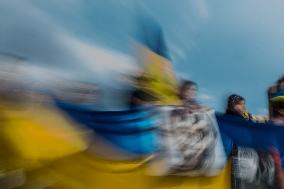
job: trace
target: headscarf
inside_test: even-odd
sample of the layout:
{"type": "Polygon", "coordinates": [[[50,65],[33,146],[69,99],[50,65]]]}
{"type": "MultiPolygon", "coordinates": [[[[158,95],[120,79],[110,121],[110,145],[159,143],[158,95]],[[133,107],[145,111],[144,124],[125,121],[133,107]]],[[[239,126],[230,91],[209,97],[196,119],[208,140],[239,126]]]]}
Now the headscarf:
{"type": "Polygon", "coordinates": [[[229,96],[228,101],[226,112],[226,114],[233,115],[235,115],[240,116],[246,120],[250,120],[252,118],[251,114],[247,112],[241,113],[238,112],[234,110],[234,106],[242,102],[243,101],[245,101],[245,98],[241,96],[236,94],[233,94],[229,96]]]}

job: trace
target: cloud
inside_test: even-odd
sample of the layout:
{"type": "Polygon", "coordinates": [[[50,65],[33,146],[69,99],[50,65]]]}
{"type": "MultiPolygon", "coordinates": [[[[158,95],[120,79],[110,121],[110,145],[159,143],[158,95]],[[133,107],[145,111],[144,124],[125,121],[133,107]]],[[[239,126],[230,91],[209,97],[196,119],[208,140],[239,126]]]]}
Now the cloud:
{"type": "MultiPolygon", "coordinates": [[[[43,12],[32,4],[28,2],[24,2],[11,0],[7,1],[0,1],[0,20],[1,24],[0,33],[0,52],[10,53],[24,57],[30,63],[48,68],[54,70],[63,70],[62,74],[68,75],[67,73],[75,78],[76,76],[81,77],[82,75],[97,78],[100,76],[106,76],[110,78],[116,77],[113,73],[120,73],[131,72],[135,67],[134,61],[132,57],[126,54],[120,53],[113,50],[102,48],[87,40],[83,40],[73,35],[43,12]]],[[[72,5],[76,4],[80,1],[73,0],[72,5]]]]}
{"type": "Polygon", "coordinates": [[[51,67],[68,67],[79,61],[76,56],[69,51],[66,51],[66,47],[58,39],[58,34],[67,32],[62,28],[54,23],[48,16],[28,2],[18,1],[10,0],[12,1],[0,1],[0,20],[1,24],[0,33],[0,51],[13,54],[24,57],[30,61],[28,62],[33,62],[37,64],[47,65],[51,67]]]}
{"type": "MultiPolygon", "coordinates": [[[[37,86],[52,87],[56,82],[57,77],[65,79],[89,81],[98,84],[104,96],[101,102],[107,104],[113,108],[118,101],[117,98],[113,98],[114,95],[119,96],[119,91],[113,88],[123,86],[119,77],[124,73],[134,72],[136,68],[134,58],[128,55],[118,52],[111,49],[103,48],[94,43],[89,40],[80,38],[72,34],[65,28],[40,9],[28,1],[5,0],[0,2],[0,20],[1,24],[0,31],[0,53],[8,53],[25,58],[27,64],[22,68],[25,76],[29,75],[29,82],[37,81],[37,86]]],[[[77,1],[72,2],[77,3],[77,1]]]]}
{"type": "Polygon", "coordinates": [[[65,46],[66,44],[67,49],[76,54],[82,60],[82,64],[90,71],[92,71],[98,74],[104,74],[110,72],[122,72],[126,73],[136,71],[137,67],[135,63],[135,59],[129,55],[125,54],[112,50],[100,47],[95,45],[71,36],[65,35],[61,35],[60,38],[65,46]]]}

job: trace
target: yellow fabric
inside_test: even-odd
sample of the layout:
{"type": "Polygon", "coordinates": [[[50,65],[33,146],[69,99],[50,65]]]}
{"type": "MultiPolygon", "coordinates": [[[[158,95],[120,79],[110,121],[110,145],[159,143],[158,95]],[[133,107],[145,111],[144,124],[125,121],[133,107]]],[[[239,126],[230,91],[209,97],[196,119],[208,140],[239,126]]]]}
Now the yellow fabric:
{"type": "MultiPolygon", "coordinates": [[[[230,164],[225,168],[219,176],[213,177],[177,177],[173,176],[163,177],[159,177],[147,176],[147,163],[150,157],[139,161],[134,161],[130,162],[126,161],[115,162],[97,158],[86,151],[87,144],[82,136],[86,133],[73,127],[71,123],[62,116],[61,112],[52,107],[42,106],[32,106],[24,110],[16,110],[12,108],[1,109],[1,117],[2,123],[0,131],[2,145],[8,144],[9,150],[13,156],[8,157],[11,167],[19,167],[30,168],[32,165],[34,169],[28,169],[26,182],[22,189],[29,189],[36,186],[48,186],[49,189],[145,189],[186,189],[190,188],[194,189],[198,189],[202,188],[207,189],[230,189],[230,164]],[[43,160],[50,160],[48,166],[38,166],[35,170],[34,166],[43,160]],[[85,152],[77,153],[84,150],[85,152]]],[[[2,169],[7,169],[8,164],[0,164],[2,169]]],[[[6,155],[3,150],[0,155],[6,155]]]]}
{"type": "Polygon", "coordinates": [[[242,114],[244,118],[248,120],[249,119],[250,119],[249,113],[247,112],[245,112],[242,114]]]}
{"type": "MultiPolygon", "coordinates": [[[[104,161],[93,157],[85,153],[81,153],[73,156],[69,158],[63,159],[55,163],[44,170],[32,173],[41,178],[42,182],[52,181],[56,184],[49,188],[56,189],[114,189],[169,189],[217,189],[229,189],[231,181],[230,178],[230,162],[224,169],[219,176],[211,177],[180,177],[176,176],[158,177],[148,176],[146,175],[147,169],[147,165],[130,167],[128,162],[108,163],[110,164],[103,163],[104,161]],[[119,168],[124,171],[119,172],[119,168]],[[116,170],[114,172],[110,170],[116,170]]],[[[141,165],[141,162],[136,162],[140,165],[141,165]]],[[[132,164],[136,164],[133,161],[132,164]]]]}
{"type": "Polygon", "coordinates": [[[140,82],[138,87],[145,90],[159,99],[157,103],[159,105],[179,105],[180,101],[177,94],[178,94],[178,85],[173,71],[170,62],[166,59],[151,51],[147,49],[143,49],[144,53],[144,60],[146,63],[144,69],[144,74],[143,76],[150,79],[150,81],[142,82],[140,82]]]}
{"type": "Polygon", "coordinates": [[[281,102],[279,101],[283,102],[282,101],[284,102],[284,96],[278,96],[276,97],[275,97],[270,100],[272,103],[275,102],[281,102]]]}
{"type": "Polygon", "coordinates": [[[28,167],[37,165],[41,161],[43,162],[52,160],[83,151],[87,148],[87,143],[84,137],[87,134],[73,126],[72,123],[63,117],[61,112],[51,106],[41,106],[37,104],[34,104],[21,109],[10,107],[5,108],[2,106],[0,114],[2,122],[0,130],[1,143],[7,150],[6,154],[6,159],[14,159],[14,164],[19,163],[19,166],[28,167]]]}

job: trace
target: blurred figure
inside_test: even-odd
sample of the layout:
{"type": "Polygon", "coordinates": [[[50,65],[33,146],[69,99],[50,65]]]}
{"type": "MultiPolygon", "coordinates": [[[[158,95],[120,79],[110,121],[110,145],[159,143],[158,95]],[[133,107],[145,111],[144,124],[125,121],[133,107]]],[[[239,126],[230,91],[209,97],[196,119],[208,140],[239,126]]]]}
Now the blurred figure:
{"type": "MultiPolygon", "coordinates": [[[[273,110],[271,105],[270,100],[271,99],[277,95],[277,93],[281,93],[281,90],[283,94],[284,86],[284,75],[278,79],[276,83],[276,84],[273,85],[269,87],[267,93],[269,104],[269,112],[271,119],[273,116],[273,110]]],[[[278,95],[279,97],[279,94],[278,95]]]]}
{"type": "Polygon", "coordinates": [[[247,120],[252,120],[252,115],[246,111],[245,101],[244,97],[241,96],[236,94],[233,94],[228,97],[228,99],[226,113],[227,115],[231,115],[242,118],[243,119],[249,121],[247,120]]]}
{"type": "MultiPolygon", "coordinates": [[[[175,110],[173,110],[172,115],[174,117],[185,117],[190,114],[198,114],[206,112],[210,109],[209,108],[205,106],[200,105],[197,101],[196,99],[197,97],[197,85],[195,82],[188,80],[184,80],[180,86],[179,89],[179,96],[182,103],[179,108],[178,108],[175,110]]],[[[201,118],[195,117],[196,121],[197,123],[199,119],[203,119],[201,118]]]]}
{"type": "Polygon", "coordinates": [[[197,84],[194,82],[189,80],[185,80],[181,85],[179,90],[179,94],[184,107],[186,107],[190,114],[191,113],[196,112],[201,110],[203,109],[198,103],[196,100],[197,92],[197,84]]]}
{"type": "Polygon", "coordinates": [[[281,101],[280,99],[277,101],[272,103],[273,114],[273,118],[272,116],[271,120],[275,125],[280,125],[284,126],[284,97],[281,101]]]}
{"type": "Polygon", "coordinates": [[[196,99],[197,95],[197,85],[195,82],[188,80],[184,80],[180,86],[179,91],[179,95],[182,102],[182,105],[178,108],[172,111],[171,116],[171,125],[175,128],[172,130],[172,134],[175,139],[173,139],[177,142],[173,144],[179,152],[181,156],[181,164],[173,169],[174,172],[192,171],[194,170],[198,172],[206,167],[213,162],[210,158],[216,146],[217,138],[217,131],[213,124],[208,117],[210,117],[209,108],[202,106],[198,103],[196,99]]]}
{"type": "Polygon", "coordinates": [[[268,92],[269,111],[270,117],[270,121],[274,123],[274,124],[281,125],[283,124],[283,118],[284,114],[283,110],[284,106],[284,76],[283,76],[279,78],[275,85],[269,87],[268,92]]]}
{"type": "Polygon", "coordinates": [[[196,99],[197,95],[197,85],[195,82],[188,80],[184,80],[179,87],[178,93],[182,105],[163,108],[162,119],[165,123],[161,125],[161,139],[162,149],[165,150],[156,162],[151,170],[153,175],[192,175],[196,176],[199,175],[216,175],[223,168],[225,160],[225,154],[219,139],[219,133],[214,110],[210,109],[199,104],[196,99]]]}

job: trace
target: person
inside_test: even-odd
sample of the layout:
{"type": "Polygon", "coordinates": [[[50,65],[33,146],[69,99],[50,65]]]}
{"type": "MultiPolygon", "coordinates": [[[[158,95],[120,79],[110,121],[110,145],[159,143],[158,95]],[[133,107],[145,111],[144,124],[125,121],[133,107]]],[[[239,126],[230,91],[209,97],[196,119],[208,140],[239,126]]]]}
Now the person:
{"type": "Polygon", "coordinates": [[[213,152],[216,145],[217,137],[217,131],[209,118],[209,108],[205,107],[201,105],[197,102],[197,85],[195,82],[188,80],[183,80],[179,88],[178,94],[181,101],[181,105],[176,107],[171,111],[170,116],[170,127],[165,131],[169,132],[165,135],[172,137],[171,141],[172,141],[171,147],[178,152],[175,157],[177,164],[171,167],[172,174],[176,174],[188,171],[199,171],[206,167],[211,162],[210,158],[213,152]]]}
{"type": "Polygon", "coordinates": [[[228,97],[228,99],[226,113],[224,114],[229,115],[236,116],[248,121],[253,119],[251,114],[247,112],[245,104],[245,98],[241,96],[236,94],[233,94],[228,97]]]}
{"type": "Polygon", "coordinates": [[[271,122],[276,125],[283,125],[284,127],[284,96],[279,96],[272,99],[272,105],[273,117],[271,118],[271,122]]]}
{"type": "Polygon", "coordinates": [[[267,95],[268,93],[269,114],[270,120],[279,120],[280,113],[279,110],[281,111],[281,96],[284,96],[284,75],[278,79],[275,85],[272,86],[268,88],[267,95]]]}
{"type": "Polygon", "coordinates": [[[182,83],[179,90],[179,95],[182,102],[182,106],[187,109],[188,113],[192,113],[201,111],[208,110],[208,108],[202,106],[198,103],[196,99],[197,95],[197,85],[195,82],[188,80],[186,80],[182,82],[182,83]]]}

